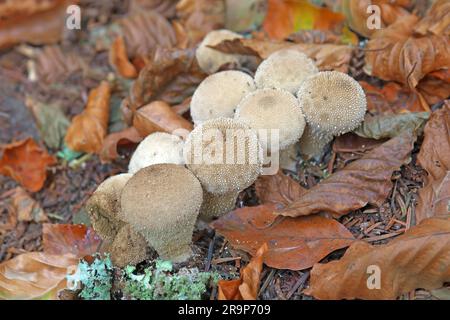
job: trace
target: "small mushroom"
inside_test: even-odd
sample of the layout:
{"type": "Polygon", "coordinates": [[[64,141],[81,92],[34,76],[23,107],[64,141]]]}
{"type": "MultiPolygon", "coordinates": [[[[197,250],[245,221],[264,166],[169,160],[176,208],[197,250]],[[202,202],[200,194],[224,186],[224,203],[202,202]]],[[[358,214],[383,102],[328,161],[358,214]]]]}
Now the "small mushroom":
{"type": "Polygon", "coordinates": [[[286,90],[293,94],[296,94],[302,82],[311,75],[316,74],[318,70],[313,60],[304,54],[296,50],[290,49],[283,49],[273,53],[258,66],[255,75],[255,82],[258,88],[276,88],[286,90]]]}
{"type": "Polygon", "coordinates": [[[238,104],[245,95],[256,89],[252,76],[240,71],[230,70],[216,73],[209,76],[200,83],[193,95],[190,107],[192,119],[196,125],[200,124],[207,120],[222,117],[232,118],[238,104]]]}
{"type": "Polygon", "coordinates": [[[156,250],[161,258],[175,262],[181,262],[187,260],[192,252],[190,246],[195,223],[202,203],[203,193],[200,183],[194,175],[183,166],[174,164],[155,164],[139,170],[128,182],[123,189],[121,199],[121,212],[120,217],[145,237],[150,246],[156,250]]]}
{"type": "Polygon", "coordinates": [[[215,194],[208,192],[204,191],[203,196],[203,202],[200,211],[199,218],[204,221],[208,222],[215,218],[219,217],[231,211],[235,208],[236,202],[239,192],[231,192],[223,194],[215,194]]]}
{"type": "Polygon", "coordinates": [[[91,222],[94,229],[104,241],[111,242],[113,241],[119,231],[125,224],[119,217],[120,207],[120,196],[123,188],[128,181],[132,176],[132,174],[120,174],[110,177],[100,184],[87,202],[86,207],[88,213],[90,217],[91,222]]]}
{"type": "Polygon", "coordinates": [[[323,150],[323,147],[331,141],[333,136],[337,136],[351,131],[360,125],[364,118],[367,104],[365,94],[362,88],[356,80],[346,74],[335,71],[324,71],[311,76],[303,82],[297,94],[298,99],[305,116],[308,128],[307,133],[301,140],[301,145],[306,146],[313,146],[315,148],[306,148],[300,152],[312,156],[318,155],[317,149],[323,150]]]}
{"type": "Polygon", "coordinates": [[[200,181],[205,191],[216,194],[223,194],[233,192],[239,192],[252,184],[261,173],[262,165],[262,150],[259,144],[256,132],[252,130],[243,121],[227,118],[218,118],[209,120],[198,126],[190,133],[186,141],[184,151],[186,165],[200,181]]]}
{"type": "Polygon", "coordinates": [[[227,54],[211,48],[208,46],[213,46],[218,44],[225,40],[231,40],[241,38],[243,37],[239,34],[225,29],[218,30],[214,30],[210,32],[205,36],[203,40],[199,45],[196,51],[196,58],[199,65],[202,70],[208,74],[212,74],[219,70],[220,67],[225,64],[232,63],[240,65],[242,60],[244,59],[243,56],[235,54],[227,54]]]}
{"type": "Polygon", "coordinates": [[[167,133],[159,132],[155,132],[146,137],[143,141],[140,142],[129,162],[129,173],[135,173],[141,169],[150,165],[161,163],[166,163],[183,164],[183,148],[184,142],[180,137],[167,133]]]}
{"type": "MultiPolygon", "coordinates": [[[[243,121],[249,125],[252,129],[266,129],[268,130],[279,129],[279,149],[282,150],[295,143],[302,136],[305,125],[305,121],[303,113],[295,96],[287,91],[280,89],[259,89],[249,94],[241,101],[236,110],[235,118],[243,121]]],[[[270,145],[266,146],[262,145],[267,150],[272,151],[270,145]]]]}
{"type": "Polygon", "coordinates": [[[147,255],[147,243],[144,237],[133,229],[129,224],[125,224],[119,231],[116,236],[112,244],[110,249],[111,255],[111,259],[114,265],[118,267],[122,268],[128,265],[135,265],[146,259],[147,255]]]}

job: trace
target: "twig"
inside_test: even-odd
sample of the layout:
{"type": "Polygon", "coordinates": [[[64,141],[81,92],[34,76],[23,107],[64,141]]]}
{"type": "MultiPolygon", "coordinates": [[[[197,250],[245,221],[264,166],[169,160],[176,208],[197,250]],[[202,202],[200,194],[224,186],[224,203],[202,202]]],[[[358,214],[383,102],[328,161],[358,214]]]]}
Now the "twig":
{"type": "Polygon", "coordinates": [[[289,300],[296,291],[301,291],[304,285],[309,277],[310,272],[308,271],[301,275],[295,284],[286,296],[286,299],[289,300]]]}
{"type": "Polygon", "coordinates": [[[212,257],[213,253],[214,246],[215,242],[215,237],[216,239],[215,233],[209,244],[208,250],[207,259],[205,266],[205,270],[206,272],[210,270],[212,257]]]}
{"type": "MultiPolygon", "coordinates": [[[[216,265],[219,264],[228,262],[237,260],[241,260],[243,258],[241,257],[226,257],[224,258],[219,258],[212,260],[212,264],[216,265]]],[[[206,271],[208,271],[207,269],[206,271]]]]}
{"type": "Polygon", "coordinates": [[[371,237],[369,238],[361,239],[367,242],[373,242],[390,238],[401,234],[404,233],[405,229],[401,229],[401,230],[391,233],[383,235],[371,237]]]}
{"type": "Polygon", "coordinates": [[[267,288],[273,277],[276,271],[276,269],[271,269],[271,270],[269,274],[261,287],[259,294],[261,295],[267,288]]]}

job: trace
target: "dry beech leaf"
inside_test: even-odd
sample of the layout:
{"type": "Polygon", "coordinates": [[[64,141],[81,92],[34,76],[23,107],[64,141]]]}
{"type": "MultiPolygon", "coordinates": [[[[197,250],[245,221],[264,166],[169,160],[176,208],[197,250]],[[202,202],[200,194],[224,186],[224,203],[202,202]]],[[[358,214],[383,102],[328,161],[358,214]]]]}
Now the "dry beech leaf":
{"type": "Polygon", "coordinates": [[[44,252],[48,254],[61,255],[69,253],[74,255],[80,258],[97,252],[102,241],[92,228],[77,224],[53,224],[45,223],[43,226],[43,244],[44,252]]]}
{"type": "Polygon", "coordinates": [[[110,101],[111,89],[109,83],[103,80],[102,83],[96,88],[92,90],[89,95],[87,104],[84,111],[80,114],[74,117],[65,137],[65,142],[70,149],[80,152],[95,153],[100,151],[107,132],[109,117],[110,101]]]}
{"type": "Polygon", "coordinates": [[[133,121],[133,125],[142,137],[144,137],[154,132],[161,131],[171,133],[177,130],[183,129],[187,135],[193,128],[192,123],[179,115],[166,103],[162,101],[155,101],[147,105],[138,109],[135,113],[133,121]]]}
{"type": "Polygon", "coordinates": [[[29,300],[34,299],[57,300],[58,292],[67,286],[66,276],[78,262],[78,257],[70,254],[62,255],[54,255],[41,252],[31,252],[22,254],[12,259],[0,264],[0,299],[29,300]]]}
{"type": "Polygon", "coordinates": [[[304,293],[313,296],[318,299],[394,299],[403,293],[419,288],[430,290],[441,287],[446,282],[450,282],[450,219],[429,218],[423,221],[418,225],[410,229],[401,236],[385,245],[373,246],[362,241],[353,243],[341,259],[323,264],[315,264],[311,272],[310,286],[304,293]],[[371,289],[368,284],[373,284],[372,279],[376,275],[380,275],[380,289],[371,289]]]}
{"type": "Polygon", "coordinates": [[[353,49],[349,46],[345,45],[304,43],[294,43],[286,41],[276,41],[253,39],[236,39],[232,40],[226,40],[211,48],[227,53],[235,54],[250,55],[265,59],[271,54],[276,51],[287,48],[297,50],[304,53],[312,59],[313,59],[320,70],[334,70],[346,73],[348,70],[348,66],[352,56],[353,49]]]}
{"type": "Polygon", "coordinates": [[[450,34],[450,2],[447,0],[436,0],[432,6],[429,10],[427,14],[414,28],[415,32],[422,35],[433,34],[437,35],[442,34],[450,34]]]}
{"type": "Polygon", "coordinates": [[[100,152],[100,158],[102,162],[109,162],[120,157],[118,151],[119,147],[127,145],[135,145],[139,143],[143,138],[139,133],[135,127],[130,127],[121,131],[109,134],[104,140],[102,148],[100,152]]]}
{"type": "Polygon", "coordinates": [[[144,10],[149,11],[151,10],[156,12],[167,18],[174,18],[176,14],[176,7],[178,0],[131,0],[129,12],[134,13],[140,12],[144,10]]]}
{"type": "Polygon", "coordinates": [[[323,44],[327,43],[336,44],[342,44],[341,39],[334,33],[328,30],[301,30],[296,32],[289,35],[286,39],[295,43],[306,43],[323,44]]]}
{"type": "Polygon", "coordinates": [[[220,280],[218,283],[218,300],[256,300],[258,296],[263,265],[264,257],[267,252],[268,248],[267,244],[265,242],[256,252],[256,253],[249,263],[241,271],[241,275],[240,279],[232,280],[220,280]]]}
{"type": "Polygon", "coordinates": [[[29,222],[32,221],[38,223],[45,222],[49,220],[41,206],[21,187],[16,187],[11,198],[11,206],[14,211],[18,221],[25,221],[29,222]]]}
{"type": "Polygon", "coordinates": [[[150,10],[151,11],[142,11],[125,17],[119,20],[118,24],[120,27],[120,33],[123,37],[125,41],[125,45],[127,53],[130,58],[140,57],[145,58],[153,55],[157,48],[173,48],[176,44],[176,37],[174,29],[167,19],[158,13],[150,10]]]}
{"type": "Polygon", "coordinates": [[[436,216],[449,214],[450,194],[450,102],[447,100],[443,108],[432,113],[430,119],[426,125],[424,131],[424,139],[418,157],[418,163],[427,171],[428,175],[425,185],[419,192],[418,199],[418,204],[416,210],[416,220],[419,222],[426,218],[436,216]]]}
{"type": "Polygon", "coordinates": [[[353,133],[346,133],[346,134],[336,137],[333,143],[332,149],[336,153],[349,153],[364,152],[368,150],[371,150],[377,147],[386,140],[379,141],[374,139],[361,137],[353,133]]]}
{"type": "Polygon", "coordinates": [[[392,186],[391,177],[393,172],[398,169],[409,159],[415,139],[410,133],[404,132],[398,136],[384,143],[366,154],[361,158],[349,164],[342,169],[305,192],[300,199],[292,203],[287,208],[277,211],[279,215],[295,217],[307,215],[323,211],[328,212],[336,216],[340,216],[363,207],[369,203],[378,206],[380,206],[390,193],[392,186]]]}
{"type": "Polygon", "coordinates": [[[133,79],[137,77],[138,73],[134,65],[129,61],[126,49],[124,40],[122,36],[117,36],[113,42],[109,52],[109,59],[110,65],[114,67],[117,72],[123,77],[133,79]]]}
{"type": "Polygon", "coordinates": [[[61,39],[65,27],[66,17],[66,8],[71,4],[77,3],[77,0],[57,0],[52,2],[35,0],[31,1],[25,1],[12,1],[2,2],[0,9],[0,49],[8,48],[22,42],[27,42],[38,45],[41,44],[53,44],[57,42],[61,39]]]}
{"type": "Polygon", "coordinates": [[[444,35],[432,35],[424,37],[417,37],[413,35],[413,26],[418,23],[418,18],[413,15],[409,15],[399,20],[385,29],[376,31],[367,45],[364,70],[368,74],[388,81],[391,80],[407,85],[412,91],[418,85],[419,81],[431,72],[450,67],[450,40],[448,36],[444,35]]]}
{"type": "Polygon", "coordinates": [[[34,192],[41,190],[47,177],[47,167],[56,164],[56,159],[52,156],[48,154],[46,150],[37,145],[37,143],[31,138],[26,138],[28,139],[2,146],[3,151],[3,155],[0,161],[0,174],[2,174],[10,177],[20,184],[29,191],[34,192]]]}
{"type": "Polygon", "coordinates": [[[450,96],[450,69],[444,69],[429,73],[418,83],[417,89],[429,105],[433,105],[445,99],[450,96]]]}
{"type": "Polygon", "coordinates": [[[286,205],[300,198],[301,196],[306,190],[297,182],[290,177],[285,175],[280,171],[275,175],[263,175],[258,178],[255,183],[256,194],[262,203],[269,204],[277,204],[286,205]]]}
{"type": "Polygon", "coordinates": [[[308,268],[322,259],[335,250],[346,247],[354,241],[352,234],[342,225],[337,221],[317,215],[299,218],[277,217],[272,213],[278,206],[270,204],[253,207],[246,207],[237,209],[213,222],[211,226],[220,234],[226,237],[233,247],[243,250],[253,255],[263,243],[268,243],[268,249],[263,262],[271,267],[280,269],[301,270],[308,268]]]}

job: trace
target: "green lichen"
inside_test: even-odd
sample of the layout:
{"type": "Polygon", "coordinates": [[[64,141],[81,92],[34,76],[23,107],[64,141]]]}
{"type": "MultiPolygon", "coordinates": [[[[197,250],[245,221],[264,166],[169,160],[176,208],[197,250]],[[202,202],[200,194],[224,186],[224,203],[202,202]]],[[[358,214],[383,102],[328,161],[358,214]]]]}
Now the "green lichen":
{"type": "Polygon", "coordinates": [[[109,256],[103,259],[98,256],[96,256],[94,261],[90,264],[84,260],[80,260],[75,274],[67,276],[68,283],[70,284],[68,287],[73,290],[80,287],[82,288],[79,297],[88,300],[111,300],[111,293],[113,274],[113,267],[109,256]]]}
{"type": "Polygon", "coordinates": [[[171,262],[158,260],[154,268],[150,267],[145,269],[143,274],[137,275],[133,272],[137,270],[131,266],[124,268],[124,274],[125,286],[124,293],[133,299],[142,300],[200,300],[208,288],[211,283],[216,283],[219,279],[218,274],[207,272],[199,272],[197,268],[183,268],[174,274],[171,262]]]}

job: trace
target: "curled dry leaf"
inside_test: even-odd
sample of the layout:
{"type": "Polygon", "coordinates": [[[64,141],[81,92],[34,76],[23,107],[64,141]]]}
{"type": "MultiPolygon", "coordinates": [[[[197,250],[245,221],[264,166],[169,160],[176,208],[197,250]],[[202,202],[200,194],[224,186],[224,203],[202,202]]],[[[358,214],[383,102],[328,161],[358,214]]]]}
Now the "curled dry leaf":
{"type": "Polygon", "coordinates": [[[366,115],[365,119],[359,127],[353,131],[354,133],[361,137],[379,140],[379,139],[392,138],[404,132],[408,132],[415,136],[421,135],[424,126],[431,114],[427,112],[413,112],[411,113],[404,113],[392,115],[384,115],[374,116],[366,115]]]}
{"type": "Polygon", "coordinates": [[[14,211],[18,221],[25,221],[29,222],[32,221],[38,223],[48,221],[48,218],[39,203],[34,200],[22,187],[18,187],[14,189],[14,193],[11,197],[11,206],[14,211]]]}
{"type": "Polygon", "coordinates": [[[380,30],[373,34],[372,39],[368,42],[367,47],[364,70],[367,74],[378,77],[384,80],[392,80],[407,85],[412,91],[418,85],[419,81],[431,72],[450,67],[450,38],[445,35],[432,35],[424,37],[417,37],[413,35],[413,27],[418,21],[418,17],[410,15],[399,20],[384,30],[380,30]]]}
{"type": "Polygon", "coordinates": [[[92,90],[89,95],[87,104],[84,111],[80,114],[74,117],[65,137],[65,142],[70,149],[76,151],[80,152],[95,153],[100,151],[107,132],[109,117],[110,101],[111,89],[109,83],[104,80],[98,87],[92,90]]]}
{"type": "Polygon", "coordinates": [[[333,143],[332,149],[336,153],[347,153],[364,152],[368,150],[371,150],[377,147],[385,141],[379,141],[374,139],[361,137],[353,133],[346,133],[346,134],[336,137],[333,143]]]}
{"type": "Polygon", "coordinates": [[[47,167],[56,164],[56,159],[52,156],[48,154],[46,150],[37,145],[37,144],[31,137],[24,140],[3,146],[3,155],[0,161],[0,174],[2,174],[10,177],[16,181],[29,191],[34,192],[41,190],[47,177],[47,167]]]}
{"type": "Polygon", "coordinates": [[[134,13],[140,12],[144,10],[149,11],[151,10],[156,12],[167,18],[174,18],[176,14],[176,5],[179,0],[131,0],[129,12],[134,13]]]}
{"type": "Polygon", "coordinates": [[[43,226],[43,244],[44,252],[48,254],[59,255],[63,255],[69,253],[81,258],[88,255],[92,255],[93,253],[97,252],[102,241],[100,237],[95,232],[93,229],[84,225],[64,224],[53,224],[45,223],[43,226]]]}
{"type": "Polygon", "coordinates": [[[71,4],[77,3],[77,0],[60,0],[50,1],[28,0],[26,1],[2,1],[0,9],[0,49],[8,48],[22,42],[27,42],[38,45],[41,44],[53,44],[60,40],[64,30],[66,19],[66,8],[71,4]]]}
{"type": "Polygon", "coordinates": [[[187,135],[193,128],[192,123],[176,113],[168,104],[162,101],[155,101],[145,106],[140,108],[135,113],[133,121],[133,125],[142,137],[145,137],[151,133],[159,131],[171,133],[175,132],[177,130],[183,129],[187,135]]]}
{"type": "Polygon", "coordinates": [[[430,217],[449,214],[450,194],[450,102],[448,100],[442,109],[435,111],[426,125],[424,131],[424,139],[418,157],[418,163],[427,171],[428,175],[424,188],[419,191],[418,203],[416,211],[416,220],[420,221],[428,217],[430,217]]]}
{"type": "Polygon", "coordinates": [[[419,288],[430,290],[441,287],[444,283],[450,281],[450,219],[429,218],[424,220],[418,225],[410,229],[401,236],[385,245],[373,246],[362,241],[353,243],[343,257],[337,261],[333,261],[326,264],[315,264],[311,272],[310,287],[304,292],[319,299],[394,299],[403,293],[419,288]],[[373,280],[378,276],[379,282],[379,289],[373,289],[373,280]]]}
{"type": "Polygon", "coordinates": [[[287,208],[277,211],[279,215],[295,217],[308,215],[323,211],[328,212],[336,216],[340,216],[363,207],[369,203],[378,206],[380,206],[390,193],[392,186],[391,177],[393,172],[400,169],[401,165],[405,163],[409,159],[415,139],[410,133],[404,132],[398,136],[384,143],[366,154],[360,159],[349,164],[342,169],[305,192],[300,199],[292,203],[287,208]]]}
{"type": "Polygon", "coordinates": [[[285,175],[280,171],[275,175],[263,175],[258,178],[255,183],[255,187],[257,196],[262,203],[269,204],[282,205],[286,205],[300,198],[301,196],[306,190],[297,182],[290,177],[285,175]]]}
{"type": "Polygon", "coordinates": [[[450,35],[450,2],[446,0],[436,0],[432,6],[429,10],[426,16],[414,27],[414,31],[419,34],[423,35],[432,34],[438,35],[443,34],[450,35]]]}
{"type": "Polygon", "coordinates": [[[348,66],[352,56],[353,49],[349,46],[345,45],[327,44],[294,43],[286,41],[274,41],[254,39],[235,39],[233,40],[226,40],[215,46],[211,47],[215,49],[226,53],[248,55],[255,56],[262,59],[266,59],[271,54],[276,51],[287,48],[298,50],[313,59],[320,70],[334,70],[346,73],[348,70],[348,66]]]}
{"type": "Polygon", "coordinates": [[[256,251],[256,253],[247,266],[244,267],[241,271],[241,275],[240,279],[232,280],[220,280],[218,283],[218,300],[256,300],[258,296],[261,278],[261,274],[263,266],[264,257],[268,249],[266,242],[256,251]]]}
{"type": "Polygon", "coordinates": [[[128,78],[132,78],[132,79],[137,77],[138,73],[134,65],[129,61],[125,44],[124,40],[122,36],[117,36],[113,42],[109,52],[109,61],[111,66],[123,77],[128,78]]]}
{"type": "Polygon", "coordinates": [[[336,221],[318,215],[299,218],[277,217],[272,213],[278,206],[270,204],[253,207],[246,207],[237,209],[213,222],[211,226],[220,234],[226,237],[233,246],[254,255],[259,247],[265,242],[269,246],[263,262],[271,267],[281,269],[300,270],[308,268],[322,259],[335,250],[346,247],[354,241],[352,234],[342,225],[336,221]]]}
{"type": "Polygon", "coordinates": [[[119,158],[118,147],[126,145],[134,145],[138,143],[143,139],[135,127],[130,127],[118,132],[109,134],[105,139],[103,143],[102,149],[100,152],[100,158],[102,162],[107,162],[119,158]]]}

